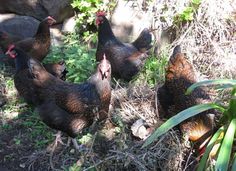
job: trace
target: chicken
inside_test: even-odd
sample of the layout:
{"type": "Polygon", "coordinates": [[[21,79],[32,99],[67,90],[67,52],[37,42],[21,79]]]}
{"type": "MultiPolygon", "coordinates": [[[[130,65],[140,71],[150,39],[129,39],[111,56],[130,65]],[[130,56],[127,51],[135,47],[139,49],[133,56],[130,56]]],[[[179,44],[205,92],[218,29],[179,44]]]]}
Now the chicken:
{"type": "Polygon", "coordinates": [[[69,72],[66,70],[65,61],[61,60],[63,61],[56,62],[58,63],[53,63],[43,64],[44,68],[50,73],[56,77],[64,81],[66,80],[66,74],[69,72]]]}
{"type": "Polygon", "coordinates": [[[123,43],[117,39],[113,33],[110,25],[108,20],[105,16],[105,12],[97,12],[97,16],[96,23],[98,26],[98,42],[96,54],[96,60],[98,61],[102,60],[103,54],[105,53],[107,57],[111,64],[112,70],[112,75],[117,78],[121,78],[127,81],[130,81],[141,69],[144,64],[145,60],[148,56],[146,52],[151,48],[152,35],[148,29],[144,29],[139,36],[134,42],[129,44],[127,43],[123,43]]]}
{"type": "MultiPolygon", "coordinates": [[[[19,93],[19,95],[23,97],[27,103],[32,104],[38,104],[37,97],[35,94],[35,88],[32,81],[32,78],[29,72],[27,63],[30,58],[25,52],[20,49],[16,48],[13,44],[12,46],[10,46],[7,52],[7,54],[11,57],[15,59],[16,71],[15,75],[14,76],[14,80],[15,86],[19,93]]],[[[59,78],[63,80],[65,79],[67,71],[66,70],[64,62],[60,62],[58,63],[54,63],[45,65],[49,72],[50,72],[55,75],[54,76],[59,78]]]]}
{"type": "Polygon", "coordinates": [[[35,35],[31,38],[27,38],[23,40],[19,41],[15,43],[16,47],[17,47],[28,53],[28,55],[40,61],[41,61],[45,58],[49,51],[51,43],[50,35],[50,31],[49,27],[55,23],[56,21],[51,17],[49,16],[46,18],[39,24],[38,29],[35,35]]]}
{"type": "Polygon", "coordinates": [[[28,63],[33,80],[33,84],[37,87],[38,98],[39,96],[41,103],[37,108],[39,114],[45,124],[54,129],[67,133],[72,138],[72,141],[76,149],[80,149],[75,139],[77,135],[83,128],[88,127],[92,124],[97,116],[99,121],[107,118],[111,96],[111,67],[109,61],[104,58],[97,67],[96,73],[91,76],[87,82],[80,84],[76,84],[64,82],[56,78],[47,72],[41,64],[31,57],[29,64],[28,63]]]}
{"type": "MultiPolygon", "coordinates": [[[[189,61],[188,61],[183,53],[182,54],[180,46],[176,46],[170,59],[166,70],[166,74],[165,83],[157,93],[158,97],[163,108],[168,112],[168,108],[174,105],[174,109],[173,113],[175,114],[192,106],[212,101],[206,91],[202,88],[198,88],[193,91],[190,95],[184,95],[188,87],[197,82],[197,78],[193,67],[189,61]]],[[[191,141],[204,141],[209,135],[213,129],[214,125],[214,120],[212,116],[211,111],[206,111],[181,123],[180,128],[181,132],[187,135],[191,141]]]]}
{"type": "MultiPolygon", "coordinates": [[[[57,22],[51,17],[49,16],[43,20],[39,25],[36,33],[33,37],[20,40],[19,36],[7,34],[6,32],[0,32],[0,46],[4,52],[6,51],[11,44],[13,44],[24,51],[24,52],[28,53],[28,55],[35,58],[40,61],[41,61],[45,58],[49,51],[51,43],[50,35],[50,31],[49,27],[55,23],[57,22]]],[[[10,58],[1,58],[0,62],[1,61],[10,65],[14,66],[14,60],[10,58]]]]}

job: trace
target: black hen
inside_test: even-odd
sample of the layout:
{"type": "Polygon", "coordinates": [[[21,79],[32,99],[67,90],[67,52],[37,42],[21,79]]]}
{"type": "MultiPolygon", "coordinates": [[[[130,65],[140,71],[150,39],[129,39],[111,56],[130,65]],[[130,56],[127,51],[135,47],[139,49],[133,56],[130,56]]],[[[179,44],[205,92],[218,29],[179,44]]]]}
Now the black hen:
{"type": "Polygon", "coordinates": [[[87,82],[80,84],[75,84],[64,82],[56,78],[50,74],[44,69],[40,63],[33,59],[30,59],[29,64],[30,71],[33,78],[34,86],[37,86],[38,96],[42,102],[37,108],[39,114],[44,122],[50,127],[54,129],[62,131],[66,133],[73,138],[73,143],[76,149],[80,148],[79,147],[75,139],[77,135],[82,129],[91,125],[96,117],[102,120],[107,118],[111,95],[111,88],[110,84],[111,76],[111,69],[109,61],[104,58],[97,67],[96,73],[91,76],[87,82]]]}
{"type": "Polygon", "coordinates": [[[121,78],[129,82],[141,69],[144,64],[145,59],[149,56],[145,53],[151,48],[152,37],[148,29],[144,29],[139,36],[133,43],[129,44],[123,43],[117,39],[113,33],[110,25],[108,20],[103,12],[98,12],[97,15],[96,23],[98,26],[98,44],[96,53],[96,57],[97,61],[102,60],[104,52],[106,55],[108,60],[110,61],[112,69],[112,75],[117,78],[121,78]]]}
{"type": "MultiPolygon", "coordinates": [[[[198,88],[193,91],[190,95],[184,95],[188,87],[197,82],[197,78],[192,65],[185,57],[181,50],[180,46],[176,46],[171,57],[170,57],[168,65],[166,70],[166,74],[165,83],[158,92],[158,97],[163,108],[168,112],[169,108],[174,104],[174,111],[171,111],[175,114],[192,106],[212,101],[206,91],[202,88],[198,88]]],[[[209,111],[198,115],[180,124],[180,128],[182,132],[188,135],[189,139],[193,141],[204,140],[212,130],[214,125],[214,119],[209,115],[209,111]]]]}

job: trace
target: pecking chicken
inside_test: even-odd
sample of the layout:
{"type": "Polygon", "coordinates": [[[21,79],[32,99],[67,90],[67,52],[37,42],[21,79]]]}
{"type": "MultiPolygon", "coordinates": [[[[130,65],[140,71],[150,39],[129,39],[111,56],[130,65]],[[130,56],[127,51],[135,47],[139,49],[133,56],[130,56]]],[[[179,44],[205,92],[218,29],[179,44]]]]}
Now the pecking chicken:
{"type": "Polygon", "coordinates": [[[37,110],[43,121],[45,123],[50,127],[57,130],[62,131],[68,134],[72,139],[75,148],[79,150],[79,147],[75,139],[77,135],[83,128],[88,127],[92,124],[96,117],[98,117],[98,120],[103,120],[107,118],[111,96],[111,67],[109,62],[104,55],[104,59],[99,62],[96,73],[91,76],[87,82],[80,84],[76,84],[64,82],[56,78],[47,72],[44,68],[39,62],[32,58],[30,59],[28,63],[33,80],[32,81],[38,92],[38,96],[41,102],[37,109],[37,110]]]}
{"type": "Polygon", "coordinates": [[[139,36],[134,42],[129,44],[127,43],[123,43],[117,39],[112,31],[111,27],[108,20],[105,16],[105,12],[97,12],[96,24],[98,25],[98,42],[96,54],[96,60],[98,61],[102,60],[104,52],[106,55],[108,60],[110,61],[112,69],[112,75],[117,78],[121,78],[129,82],[141,69],[144,64],[145,60],[148,56],[146,52],[151,48],[152,35],[148,29],[144,29],[139,36]]]}
{"type": "MultiPolygon", "coordinates": [[[[192,106],[199,104],[205,103],[211,101],[210,97],[204,89],[200,88],[195,89],[190,95],[184,95],[188,87],[197,82],[197,78],[193,68],[192,64],[188,61],[183,53],[182,54],[180,46],[176,46],[171,57],[170,57],[168,65],[166,71],[165,84],[160,89],[157,93],[158,97],[163,108],[168,112],[168,108],[170,109],[171,106],[174,105],[174,109],[173,113],[175,114],[192,106]]],[[[214,125],[214,119],[210,113],[213,111],[208,111],[200,114],[187,120],[180,124],[180,128],[181,132],[187,135],[191,141],[204,141],[209,135],[213,129],[214,125]]],[[[203,144],[199,147],[201,148],[203,144]]]]}
{"type": "MultiPolygon", "coordinates": [[[[29,72],[27,63],[30,58],[29,57],[25,52],[20,49],[17,48],[13,45],[11,45],[6,53],[15,60],[16,70],[16,72],[14,76],[14,80],[15,86],[19,93],[25,100],[27,103],[32,104],[38,104],[37,99],[38,99],[35,93],[35,88],[32,81],[32,78],[29,72]]],[[[54,76],[63,80],[65,80],[66,74],[67,73],[64,62],[59,62],[57,63],[45,64],[45,68],[54,75],[54,76]]]]}
{"type": "MultiPolygon", "coordinates": [[[[45,58],[49,51],[51,43],[50,35],[50,31],[49,27],[55,23],[56,21],[51,17],[49,16],[46,18],[39,24],[38,29],[36,33],[33,37],[24,39],[16,42],[14,43],[16,47],[20,48],[21,49],[25,52],[31,57],[33,57],[38,60],[41,61],[45,58]]],[[[10,45],[4,45],[7,47],[10,45]]],[[[7,36],[6,39],[8,38],[7,36]]]]}

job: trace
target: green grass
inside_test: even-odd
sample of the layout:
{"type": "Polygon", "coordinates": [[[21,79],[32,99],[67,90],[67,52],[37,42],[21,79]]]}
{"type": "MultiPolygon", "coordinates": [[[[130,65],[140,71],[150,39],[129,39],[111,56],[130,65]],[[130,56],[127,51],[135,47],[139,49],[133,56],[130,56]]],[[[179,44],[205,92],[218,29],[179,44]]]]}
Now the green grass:
{"type": "Polygon", "coordinates": [[[165,77],[165,68],[167,64],[168,60],[167,59],[167,54],[165,53],[160,54],[162,55],[151,55],[146,61],[144,66],[142,70],[137,76],[138,77],[134,78],[134,82],[143,84],[143,82],[146,82],[150,87],[154,87],[155,86],[159,83],[161,83],[164,81],[165,77]]]}

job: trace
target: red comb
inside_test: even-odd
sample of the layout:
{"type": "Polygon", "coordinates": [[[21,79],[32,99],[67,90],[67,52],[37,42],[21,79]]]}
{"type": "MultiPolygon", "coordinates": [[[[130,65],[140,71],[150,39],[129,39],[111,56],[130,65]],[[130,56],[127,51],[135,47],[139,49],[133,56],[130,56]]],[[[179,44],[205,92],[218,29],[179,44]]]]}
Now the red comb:
{"type": "Polygon", "coordinates": [[[8,47],[8,51],[10,51],[15,48],[15,45],[14,44],[10,44],[8,47]]]}
{"type": "Polygon", "coordinates": [[[96,14],[97,17],[102,16],[106,16],[106,13],[103,11],[98,11],[96,14]]]}
{"type": "Polygon", "coordinates": [[[15,45],[14,44],[10,44],[8,47],[8,51],[4,54],[11,56],[9,57],[15,58],[16,56],[16,55],[11,53],[11,52],[15,47],[15,45]]]}

